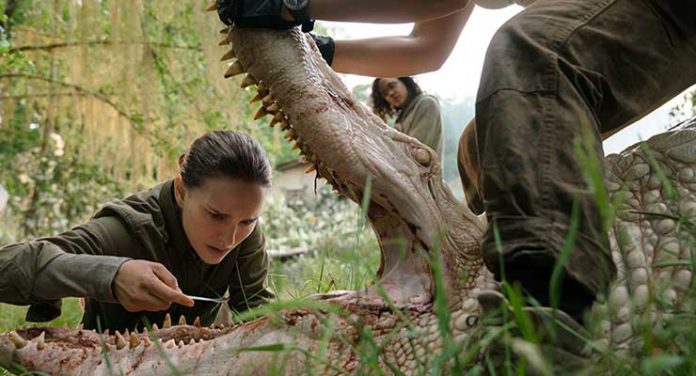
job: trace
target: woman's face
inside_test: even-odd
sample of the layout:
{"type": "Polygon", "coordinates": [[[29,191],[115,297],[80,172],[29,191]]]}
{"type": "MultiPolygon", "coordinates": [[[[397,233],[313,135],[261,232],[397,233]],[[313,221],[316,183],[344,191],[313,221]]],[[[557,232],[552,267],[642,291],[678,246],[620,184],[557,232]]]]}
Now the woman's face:
{"type": "Polygon", "coordinates": [[[378,85],[379,91],[384,100],[392,106],[396,108],[402,108],[405,103],[408,99],[408,89],[399,78],[379,78],[378,85]]]}
{"type": "Polygon", "coordinates": [[[201,186],[187,190],[180,177],[175,178],[175,194],[177,203],[182,211],[183,228],[193,248],[203,262],[207,264],[218,264],[239,244],[251,234],[255,227],[262,208],[266,192],[266,188],[255,183],[251,183],[222,176],[206,178],[201,186]]]}

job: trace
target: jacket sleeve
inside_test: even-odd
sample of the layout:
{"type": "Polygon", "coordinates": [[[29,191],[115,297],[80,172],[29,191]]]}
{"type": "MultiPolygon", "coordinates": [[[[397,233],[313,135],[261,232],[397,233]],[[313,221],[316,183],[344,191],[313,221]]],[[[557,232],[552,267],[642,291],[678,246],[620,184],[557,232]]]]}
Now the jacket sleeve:
{"type": "Polygon", "coordinates": [[[404,129],[408,129],[408,134],[417,139],[437,152],[442,136],[442,122],[439,104],[435,98],[428,96],[424,96],[415,106],[412,112],[411,125],[404,124],[404,129]]]}
{"type": "Polygon", "coordinates": [[[244,311],[260,305],[273,298],[274,294],[267,288],[267,280],[269,265],[269,259],[265,249],[265,239],[260,224],[257,225],[253,232],[242,244],[237,258],[236,265],[232,272],[230,279],[229,291],[230,295],[229,305],[232,310],[238,312],[244,311]]]}
{"type": "Polygon", "coordinates": [[[32,304],[26,319],[33,321],[45,321],[51,319],[60,313],[59,300],[64,297],[90,297],[100,301],[112,303],[116,302],[111,286],[113,279],[121,265],[130,258],[115,256],[123,253],[129,247],[138,246],[133,237],[128,234],[125,227],[116,217],[104,217],[91,220],[87,223],[56,236],[7,246],[0,250],[0,301],[19,305],[32,304]]]}

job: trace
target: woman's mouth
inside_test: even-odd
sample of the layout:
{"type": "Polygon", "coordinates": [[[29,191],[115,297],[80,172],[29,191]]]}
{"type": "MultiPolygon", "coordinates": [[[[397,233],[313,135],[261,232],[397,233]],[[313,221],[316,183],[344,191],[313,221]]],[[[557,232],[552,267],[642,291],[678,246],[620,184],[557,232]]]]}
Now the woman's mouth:
{"type": "Polygon", "coordinates": [[[213,246],[207,245],[208,250],[209,250],[214,253],[224,253],[227,251],[224,249],[218,248],[213,246]]]}

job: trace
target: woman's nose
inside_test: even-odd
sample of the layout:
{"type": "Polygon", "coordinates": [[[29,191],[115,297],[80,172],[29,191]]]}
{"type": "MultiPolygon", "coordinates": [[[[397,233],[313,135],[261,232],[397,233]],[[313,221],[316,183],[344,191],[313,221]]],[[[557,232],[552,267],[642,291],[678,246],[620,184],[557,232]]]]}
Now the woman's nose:
{"type": "Polygon", "coordinates": [[[235,226],[230,226],[223,229],[223,230],[219,235],[220,240],[223,241],[225,246],[227,246],[235,244],[237,227],[235,226]]]}

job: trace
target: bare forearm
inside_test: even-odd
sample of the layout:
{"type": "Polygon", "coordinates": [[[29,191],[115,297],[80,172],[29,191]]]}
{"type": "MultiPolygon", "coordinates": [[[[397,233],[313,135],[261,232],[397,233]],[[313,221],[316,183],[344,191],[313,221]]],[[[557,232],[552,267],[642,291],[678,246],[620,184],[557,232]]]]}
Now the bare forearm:
{"type": "Polygon", "coordinates": [[[338,72],[380,77],[391,77],[413,75],[439,69],[451,52],[458,39],[462,29],[467,21],[473,9],[473,3],[464,9],[444,17],[432,20],[416,23],[410,35],[399,37],[387,37],[356,40],[337,40],[332,68],[338,72]]]}
{"type": "Polygon", "coordinates": [[[309,11],[311,17],[319,20],[336,21],[389,23],[414,22],[427,20],[444,16],[462,9],[468,5],[471,0],[311,0],[309,11]]]}

